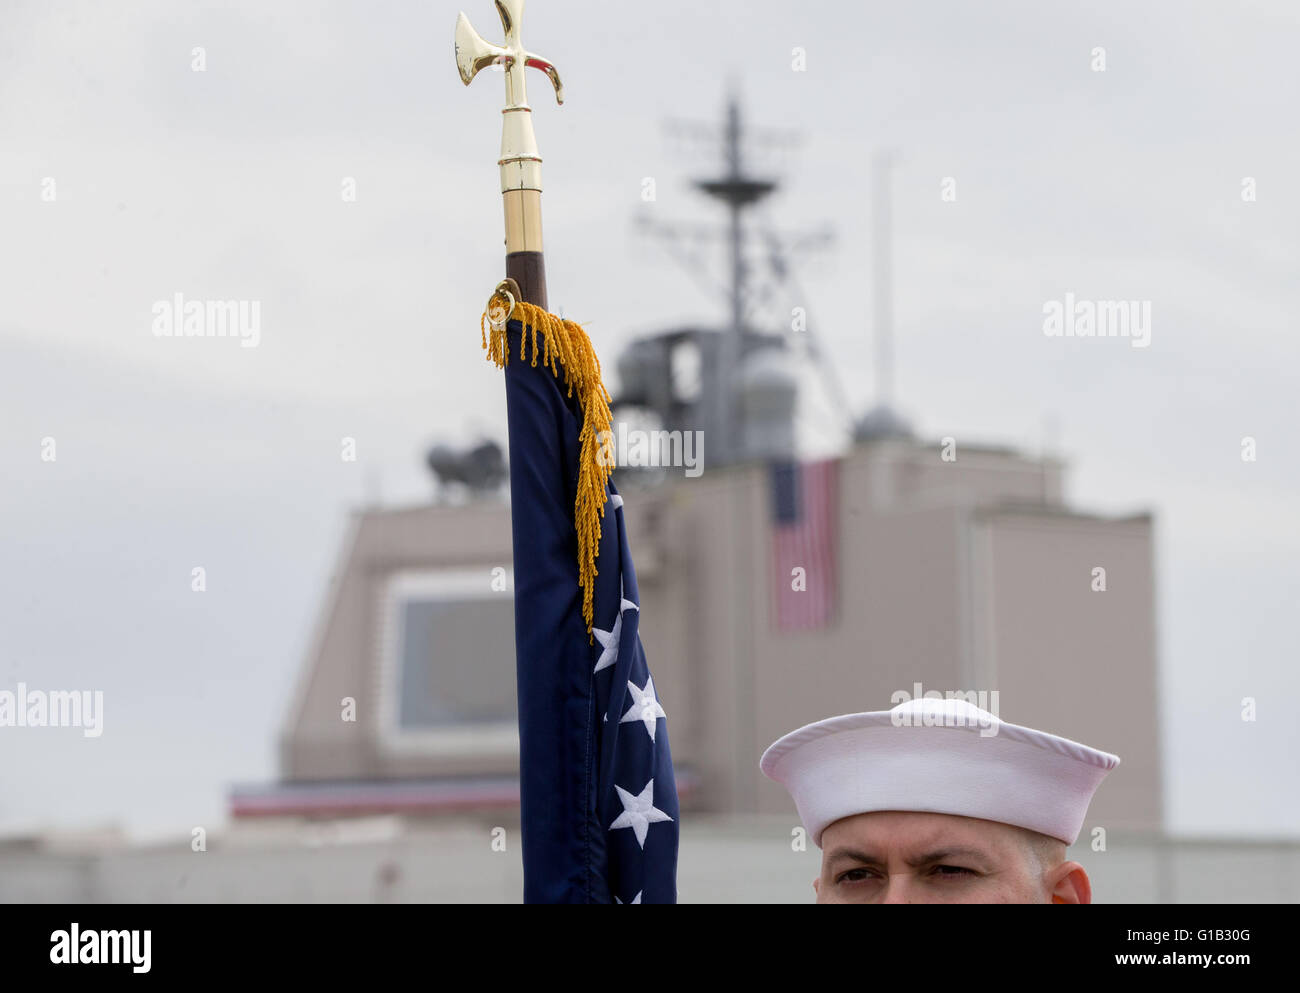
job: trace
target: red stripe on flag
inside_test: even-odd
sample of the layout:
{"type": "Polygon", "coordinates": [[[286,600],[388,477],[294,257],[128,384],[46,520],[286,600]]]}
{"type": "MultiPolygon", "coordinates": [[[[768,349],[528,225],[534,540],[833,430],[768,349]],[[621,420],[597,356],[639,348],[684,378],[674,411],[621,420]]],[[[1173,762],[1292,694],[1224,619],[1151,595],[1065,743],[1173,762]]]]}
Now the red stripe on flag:
{"type": "Polygon", "coordinates": [[[790,523],[773,525],[771,590],[772,625],[779,631],[806,630],[825,626],[833,616],[837,598],[835,542],[836,523],[837,463],[834,459],[800,465],[798,478],[797,519],[790,523]],[[794,568],[804,569],[805,590],[792,590],[794,568]]]}

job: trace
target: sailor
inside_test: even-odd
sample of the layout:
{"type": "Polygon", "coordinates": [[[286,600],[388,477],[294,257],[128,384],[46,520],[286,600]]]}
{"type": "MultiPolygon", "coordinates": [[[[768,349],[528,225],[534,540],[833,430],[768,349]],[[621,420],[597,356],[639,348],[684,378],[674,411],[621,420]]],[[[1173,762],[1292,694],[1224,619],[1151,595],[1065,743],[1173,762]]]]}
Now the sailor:
{"type": "Polygon", "coordinates": [[[1083,866],[1066,859],[1066,848],[1077,840],[1093,794],[1119,757],[1051,734],[1006,722],[965,700],[922,698],[882,711],[837,716],[799,729],[775,741],[760,758],[762,772],[789,790],[805,828],[822,852],[821,875],[813,882],[817,903],[1091,903],[1091,886],[1083,866]]]}

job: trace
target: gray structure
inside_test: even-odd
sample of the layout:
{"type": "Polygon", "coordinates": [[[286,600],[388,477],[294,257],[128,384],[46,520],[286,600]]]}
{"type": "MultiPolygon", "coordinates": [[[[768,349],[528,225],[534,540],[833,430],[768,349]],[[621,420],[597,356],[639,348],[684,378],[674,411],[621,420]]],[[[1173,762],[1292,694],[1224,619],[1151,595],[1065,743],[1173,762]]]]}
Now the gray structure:
{"type": "MultiPolygon", "coordinates": [[[[1160,833],[1163,821],[1152,534],[1149,514],[1111,520],[1068,507],[1059,462],[952,439],[918,440],[892,408],[887,156],[877,165],[875,304],[880,404],[853,426],[854,445],[838,460],[831,526],[835,566],[807,578],[835,603],[829,621],[809,630],[779,630],[773,607],[777,575],[771,464],[795,458],[796,388],[790,365],[798,351],[819,358],[816,340],[804,329],[799,350],[783,335],[761,332],[748,303],[790,275],[784,249],[767,233],[774,283],[757,286],[747,258],[747,212],[778,187],[744,168],[739,110],[732,100],[722,134],[723,173],[695,186],[725,207],[729,321],[722,329],[680,328],[636,340],[619,356],[615,414],[643,429],[703,433],[707,471],[695,479],[671,469],[618,471],[641,594],[641,633],[670,726],[683,812],[727,818],[793,814],[787,794],[758,773],[764,746],[795,727],[838,713],[888,708],[901,692],[988,693],[985,704],[1005,717],[1118,753],[1123,761],[1097,794],[1085,830],[1160,833]]],[[[505,818],[517,796],[509,507],[481,487],[468,505],[369,511],[356,516],[284,729],[281,784],[233,791],[232,814],[288,817],[401,813],[443,817],[471,810],[505,818]]],[[[461,475],[461,461],[441,455],[439,473],[461,475]]],[[[825,385],[835,391],[835,376],[823,365],[825,385]]],[[[671,243],[681,232],[661,227],[671,243]]]]}
{"type": "MultiPolygon", "coordinates": [[[[887,156],[877,167],[877,309],[881,403],[854,426],[855,445],[840,460],[833,503],[834,570],[808,577],[836,602],[829,622],[812,630],[780,631],[771,613],[776,576],[771,464],[794,458],[796,391],[787,336],[757,331],[747,303],[756,286],[746,259],[746,213],[778,186],[745,170],[739,108],[731,101],[722,134],[723,174],[695,185],[727,209],[729,324],[720,330],[682,328],[635,340],[619,357],[615,415],[661,431],[702,433],[708,470],[698,477],[625,469],[618,472],[642,598],[641,632],[670,725],[684,808],[723,814],[788,811],[790,801],[756,769],[763,746],[795,727],[844,711],[882,709],[913,690],[994,694],[1001,715],[1115,752],[1124,760],[1097,796],[1091,816],[1105,828],[1158,830],[1162,824],[1151,519],[1102,519],[1067,507],[1058,463],[950,438],[921,443],[891,408],[887,156]]],[[[482,485],[468,504],[365,512],[356,518],[284,731],[281,787],[235,790],[234,814],[433,811],[509,803],[518,761],[514,698],[509,507],[482,485]]],[[[442,478],[492,480],[476,461],[441,451],[430,462],[442,478]]]]}
{"type": "MultiPolygon", "coordinates": [[[[1124,760],[1096,796],[1087,827],[1158,831],[1162,824],[1151,518],[1143,515],[1115,520],[1072,511],[1062,500],[1061,465],[996,449],[889,438],[857,445],[839,463],[836,616],[822,630],[776,632],[771,617],[771,510],[767,466],[747,462],[643,489],[625,488],[625,510],[642,597],[641,632],[671,728],[674,758],[689,786],[683,807],[720,814],[790,812],[790,799],[757,771],[761,749],[786,731],[835,713],[887,708],[898,691],[994,691],[1001,716],[1116,752],[1124,760]],[[1096,589],[1096,569],[1105,569],[1105,590],[1096,589]]],[[[286,726],[282,749],[286,789],[270,807],[240,806],[267,794],[235,791],[235,813],[303,813],[293,791],[307,784],[383,787],[416,780],[429,792],[424,810],[463,809],[488,782],[506,789],[517,767],[511,627],[509,509],[502,503],[366,512],[357,518],[286,726]],[[355,721],[340,718],[347,700],[356,700],[355,721]]]]}

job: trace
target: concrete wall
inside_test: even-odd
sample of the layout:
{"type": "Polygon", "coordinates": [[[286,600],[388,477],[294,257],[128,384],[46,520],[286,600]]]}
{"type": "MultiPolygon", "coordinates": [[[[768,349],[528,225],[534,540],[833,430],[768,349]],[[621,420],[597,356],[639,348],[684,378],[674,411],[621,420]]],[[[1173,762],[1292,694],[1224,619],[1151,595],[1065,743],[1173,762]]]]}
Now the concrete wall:
{"type": "MultiPolygon", "coordinates": [[[[186,845],[75,855],[13,850],[0,843],[0,903],[214,902],[511,903],[521,899],[522,879],[517,824],[506,823],[507,851],[492,851],[491,821],[466,821],[350,834],[321,825],[212,840],[208,852],[192,853],[186,845]]],[[[1093,852],[1081,843],[1068,853],[1089,871],[1096,903],[1300,902],[1300,842],[1171,841],[1147,834],[1116,831],[1109,836],[1106,852],[1093,852]]],[[[812,879],[819,873],[820,852],[791,850],[792,817],[712,818],[697,816],[684,819],[678,879],[682,903],[813,903],[812,879]]]]}
{"type": "Polygon", "coordinates": [[[853,450],[841,463],[838,535],[839,611],[827,629],[809,632],[777,633],[769,619],[770,537],[767,472],[761,465],[720,470],[693,481],[625,495],[633,549],[662,548],[642,583],[642,635],[670,721],[675,760],[689,763],[704,776],[698,802],[711,811],[791,811],[789,796],[758,773],[756,760],[765,746],[791,729],[835,714],[887,708],[898,690],[998,690],[1000,716],[1119,753],[1124,763],[1099,792],[1094,811],[1101,826],[1157,830],[1163,813],[1159,749],[1151,521],[1146,517],[1115,521],[1072,514],[1059,505],[1060,466],[1022,460],[1006,453],[959,450],[957,463],[942,462],[938,449],[888,441],[853,450]],[[1091,566],[1108,566],[1108,593],[1091,592],[1091,566]]]}
{"type": "Polygon", "coordinates": [[[1162,824],[1163,809],[1159,722],[1155,664],[1155,601],[1150,518],[1115,522],[1048,513],[998,512],[983,516],[977,524],[976,588],[985,600],[984,616],[990,619],[981,642],[982,681],[999,688],[1002,716],[1014,722],[1038,727],[1119,755],[1122,763],[1097,791],[1086,826],[1156,829],[1162,824]],[[1106,568],[1106,591],[1093,589],[1093,567],[1106,568]]]}

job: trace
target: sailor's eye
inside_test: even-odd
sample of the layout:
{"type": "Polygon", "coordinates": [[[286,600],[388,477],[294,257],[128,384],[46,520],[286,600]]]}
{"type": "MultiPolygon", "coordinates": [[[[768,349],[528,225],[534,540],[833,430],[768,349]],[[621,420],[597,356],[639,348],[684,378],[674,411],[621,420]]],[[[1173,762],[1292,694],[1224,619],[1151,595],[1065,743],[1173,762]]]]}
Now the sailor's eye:
{"type": "Polygon", "coordinates": [[[864,868],[857,868],[846,871],[837,878],[837,883],[852,882],[859,882],[864,881],[869,878],[869,870],[864,868]]]}
{"type": "Polygon", "coordinates": [[[940,865],[935,868],[935,874],[946,877],[959,877],[965,875],[975,876],[976,874],[973,870],[963,867],[951,865],[940,865]]]}

